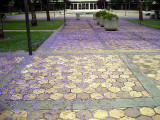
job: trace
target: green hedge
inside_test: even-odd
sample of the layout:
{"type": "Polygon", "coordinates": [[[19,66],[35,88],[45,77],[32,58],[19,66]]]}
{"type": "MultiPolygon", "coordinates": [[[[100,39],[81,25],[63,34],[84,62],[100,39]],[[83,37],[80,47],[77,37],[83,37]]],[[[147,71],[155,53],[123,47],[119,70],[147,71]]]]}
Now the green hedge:
{"type": "Polygon", "coordinates": [[[96,17],[100,17],[103,16],[103,19],[107,19],[106,18],[110,20],[114,17],[118,19],[119,19],[117,15],[107,12],[104,10],[102,11],[100,11],[96,13],[96,17]]]}

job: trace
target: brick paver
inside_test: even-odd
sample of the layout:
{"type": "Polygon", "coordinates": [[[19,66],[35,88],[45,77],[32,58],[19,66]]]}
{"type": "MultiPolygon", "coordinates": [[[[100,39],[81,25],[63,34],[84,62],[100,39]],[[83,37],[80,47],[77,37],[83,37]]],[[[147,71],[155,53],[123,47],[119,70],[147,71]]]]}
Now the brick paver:
{"type": "Polygon", "coordinates": [[[159,46],[160,48],[159,30],[153,29],[148,27],[142,26],[120,19],[119,22],[119,31],[106,31],[101,27],[98,26],[95,21],[90,18],[82,18],[80,20],[71,19],[67,20],[66,25],[53,34],[32,56],[27,57],[25,56],[1,57],[1,79],[0,83],[1,87],[0,92],[0,119],[35,120],[84,120],[114,120],[118,119],[123,120],[156,120],[160,119],[160,78],[160,61],[159,46]],[[7,68],[11,70],[8,74],[7,68]]]}

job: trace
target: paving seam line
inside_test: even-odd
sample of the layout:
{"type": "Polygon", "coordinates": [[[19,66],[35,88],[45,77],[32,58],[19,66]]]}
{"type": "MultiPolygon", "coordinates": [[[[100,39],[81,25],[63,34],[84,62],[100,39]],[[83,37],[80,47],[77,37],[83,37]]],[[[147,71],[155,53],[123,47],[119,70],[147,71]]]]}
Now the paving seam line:
{"type": "Polygon", "coordinates": [[[89,21],[90,20],[86,20],[88,24],[91,28],[93,32],[96,37],[101,43],[103,47],[104,50],[110,50],[110,48],[106,45],[105,41],[101,39],[99,35],[95,30],[96,30],[89,21]]]}
{"type": "Polygon", "coordinates": [[[100,109],[117,108],[122,108],[127,107],[125,108],[136,107],[143,107],[145,106],[150,107],[157,106],[156,102],[152,99],[154,98],[125,98],[123,99],[111,99],[89,100],[60,100],[56,101],[52,100],[35,100],[27,101],[29,100],[24,101],[20,100],[13,101],[0,101],[0,104],[4,106],[2,107],[9,110],[13,109],[28,110],[46,110],[44,109],[51,110],[55,110],[66,109],[73,110],[80,109],[78,110],[93,109],[100,109]]]}
{"type": "MultiPolygon", "coordinates": [[[[30,32],[55,32],[57,30],[30,30],[30,32]]],[[[27,32],[27,30],[4,30],[4,32],[27,32]]]]}
{"type": "MultiPolygon", "coordinates": [[[[160,97],[160,90],[155,86],[154,82],[147,77],[136,65],[136,64],[133,63],[128,56],[122,53],[120,53],[118,54],[121,59],[124,63],[131,71],[134,75],[140,82],[147,91],[153,98],[154,100],[154,97],[160,97]]],[[[160,100],[159,102],[157,101],[156,101],[157,104],[160,104],[160,100]]]]}
{"type": "Polygon", "coordinates": [[[133,55],[136,54],[149,54],[153,55],[156,54],[160,54],[159,49],[157,50],[152,50],[154,51],[146,50],[147,51],[141,50],[103,50],[97,51],[99,50],[86,51],[88,52],[84,51],[66,51],[68,52],[63,51],[53,52],[55,51],[50,51],[49,53],[45,51],[39,51],[36,53],[40,53],[44,55],[52,55],[56,56],[60,55],[64,56],[62,55],[66,56],[64,55],[81,55],[81,54],[86,55],[90,55],[94,54],[93,55],[100,54],[104,55],[102,54],[108,55],[117,54],[121,53],[133,55]]]}

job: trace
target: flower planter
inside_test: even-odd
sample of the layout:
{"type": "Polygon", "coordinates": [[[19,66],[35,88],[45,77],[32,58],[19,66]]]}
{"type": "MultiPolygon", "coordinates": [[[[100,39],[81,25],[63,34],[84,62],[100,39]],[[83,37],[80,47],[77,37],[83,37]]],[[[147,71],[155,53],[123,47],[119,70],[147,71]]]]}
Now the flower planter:
{"type": "Polygon", "coordinates": [[[93,16],[93,20],[96,20],[96,14],[94,12],[93,16]]]}
{"type": "Polygon", "coordinates": [[[99,23],[102,28],[104,25],[104,20],[102,16],[101,16],[99,20],[99,23]]]}
{"type": "Polygon", "coordinates": [[[107,19],[104,20],[104,29],[108,31],[114,31],[118,30],[118,19],[115,17],[114,16],[111,20],[107,19]]]}
{"type": "Polygon", "coordinates": [[[99,24],[100,18],[98,17],[96,17],[97,24],[99,24]]]}

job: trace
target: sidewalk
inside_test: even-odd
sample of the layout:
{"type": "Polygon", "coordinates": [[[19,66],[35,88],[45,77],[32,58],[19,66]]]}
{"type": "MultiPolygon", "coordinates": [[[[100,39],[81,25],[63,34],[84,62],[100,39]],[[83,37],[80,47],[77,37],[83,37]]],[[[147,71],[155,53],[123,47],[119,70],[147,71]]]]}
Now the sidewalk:
{"type": "Polygon", "coordinates": [[[8,55],[0,57],[1,62],[0,71],[1,78],[0,83],[1,87],[0,94],[0,105],[1,110],[0,119],[8,118],[25,120],[114,120],[118,119],[123,120],[160,120],[160,37],[160,31],[155,29],[143,26],[120,19],[118,31],[106,31],[95,23],[97,22],[88,17],[81,17],[80,21],[73,18],[68,18],[67,21],[66,26],[62,26],[44,42],[34,54],[33,56],[22,55],[20,56],[8,55]]]}

